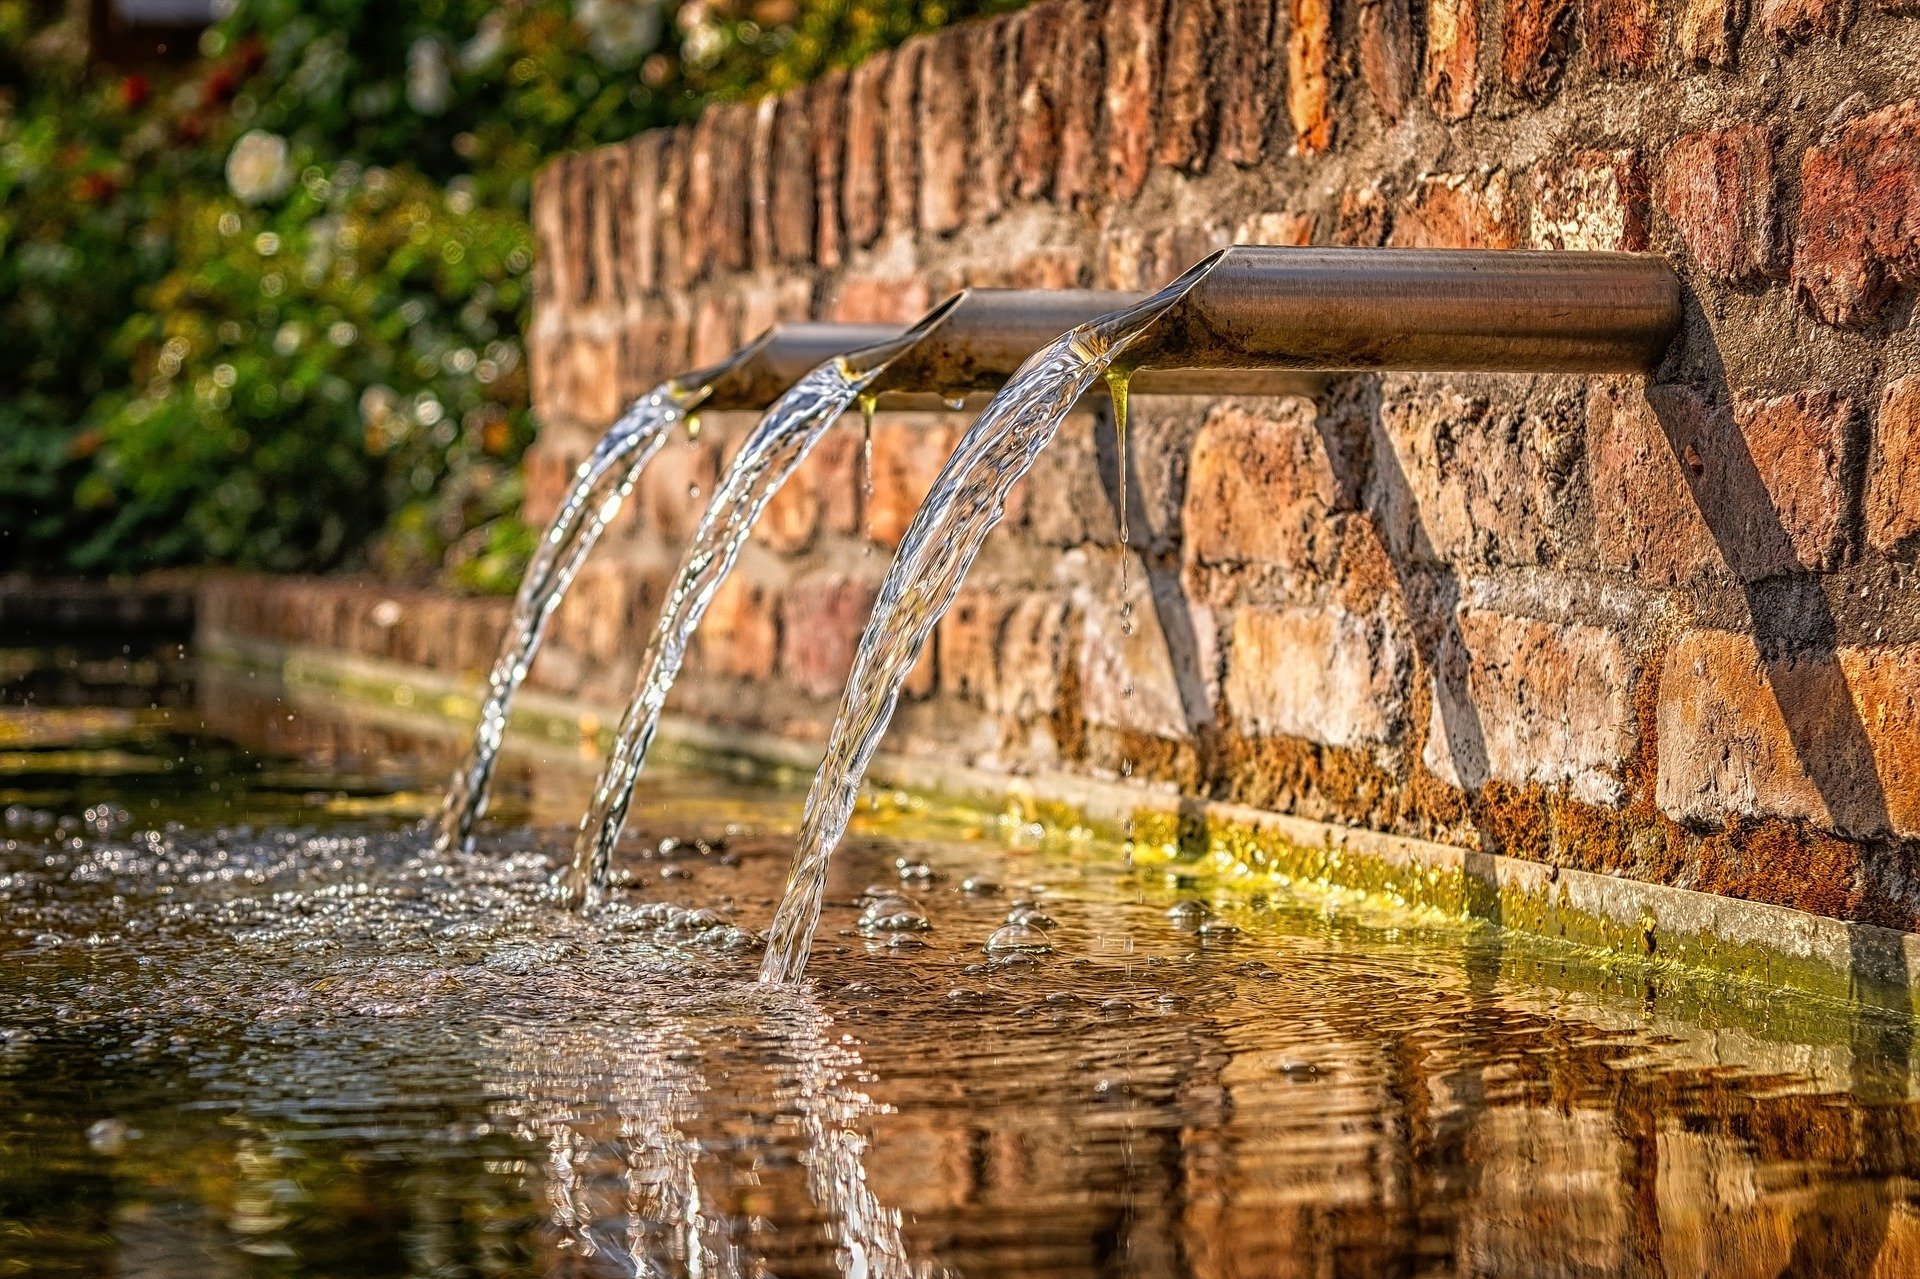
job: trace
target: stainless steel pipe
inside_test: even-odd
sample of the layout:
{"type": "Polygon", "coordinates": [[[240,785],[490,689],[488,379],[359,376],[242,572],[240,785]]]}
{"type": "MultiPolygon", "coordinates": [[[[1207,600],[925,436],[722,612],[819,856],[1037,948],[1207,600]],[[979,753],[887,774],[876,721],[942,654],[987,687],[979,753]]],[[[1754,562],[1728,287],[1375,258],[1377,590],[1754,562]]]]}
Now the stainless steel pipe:
{"type": "MultiPolygon", "coordinates": [[[[1657,256],[1614,253],[1303,248],[1238,246],[1213,255],[1188,293],[1128,355],[1134,394],[1315,394],[1329,373],[1361,371],[1642,372],[1657,364],[1682,322],[1681,286],[1657,256]]],[[[937,408],[949,398],[995,391],[1031,354],[1071,328],[1143,301],[1151,294],[1106,291],[977,289],[964,291],[930,313],[916,342],[894,360],[873,386],[884,407],[937,408]]],[[[896,343],[904,331],[894,326],[803,323],[778,325],[702,376],[712,380],[708,408],[764,408],[813,367],[829,358],[896,343]]]]}

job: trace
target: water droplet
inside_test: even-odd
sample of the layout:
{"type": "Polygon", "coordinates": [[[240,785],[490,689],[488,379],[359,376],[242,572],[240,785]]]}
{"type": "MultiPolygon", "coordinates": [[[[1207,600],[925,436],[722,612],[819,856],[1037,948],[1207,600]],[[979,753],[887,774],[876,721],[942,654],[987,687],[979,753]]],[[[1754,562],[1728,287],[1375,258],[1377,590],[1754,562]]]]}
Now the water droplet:
{"type": "Polygon", "coordinates": [[[1048,931],[1057,926],[1054,919],[1036,907],[1029,905],[1017,905],[1007,914],[1006,923],[1013,925],[1019,925],[1044,931],[1048,931]]]}
{"type": "Polygon", "coordinates": [[[1178,927],[1189,930],[1198,928],[1200,924],[1212,915],[1212,909],[1205,903],[1197,900],[1189,899],[1178,902],[1166,911],[1167,918],[1178,927]]]}
{"type": "Polygon", "coordinates": [[[935,878],[935,872],[929,864],[923,861],[906,858],[897,858],[894,863],[900,880],[926,882],[935,878]]]}
{"type": "Polygon", "coordinates": [[[981,876],[970,876],[963,881],[961,887],[964,892],[971,895],[992,895],[1001,892],[1000,884],[989,878],[981,876]]]}
{"type": "Polygon", "coordinates": [[[126,1141],[139,1135],[124,1122],[118,1119],[109,1118],[100,1120],[90,1125],[87,1131],[88,1144],[95,1153],[106,1156],[116,1156],[124,1152],[126,1141]]]}
{"type": "Polygon", "coordinates": [[[1001,956],[1015,954],[1033,955],[1048,954],[1052,952],[1052,945],[1047,933],[1041,929],[1022,924],[1005,924],[989,936],[983,949],[990,955],[1001,956]]]}

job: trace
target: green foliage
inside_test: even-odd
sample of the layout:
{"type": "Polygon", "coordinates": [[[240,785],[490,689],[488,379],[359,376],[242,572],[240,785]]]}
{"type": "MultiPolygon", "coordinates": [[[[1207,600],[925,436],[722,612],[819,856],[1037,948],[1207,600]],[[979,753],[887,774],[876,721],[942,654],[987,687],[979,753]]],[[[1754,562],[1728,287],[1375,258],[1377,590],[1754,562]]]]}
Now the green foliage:
{"type": "Polygon", "coordinates": [[[88,67],[78,7],[45,0],[0,0],[0,327],[16,347],[0,368],[0,569],[99,572],[209,562],[297,572],[351,566],[482,590],[512,590],[534,537],[518,520],[518,458],[532,435],[523,349],[533,251],[526,216],[532,174],[545,157],[693,115],[707,99],[778,89],[945,21],[1012,0],[689,0],[669,17],[662,0],[235,0],[190,67],[154,81],[88,67]]]}

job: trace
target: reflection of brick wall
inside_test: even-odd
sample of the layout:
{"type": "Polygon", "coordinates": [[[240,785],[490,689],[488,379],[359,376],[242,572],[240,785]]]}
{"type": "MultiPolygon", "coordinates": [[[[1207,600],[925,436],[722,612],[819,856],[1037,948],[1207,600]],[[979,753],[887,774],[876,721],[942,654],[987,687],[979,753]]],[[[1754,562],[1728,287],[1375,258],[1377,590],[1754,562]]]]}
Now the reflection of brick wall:
{"type": "MultiPolygon", "coordinates": [[[[810,87],[549,165],[534,195],[541,249],[533,360],[544,433],[530,461],[530,514],[545,515],[596,432],[626,398],[786,317],[904,321],[961,284],[1147,288],[1227,242],[1650,249],[1667,254],[1695,290],[1686,338],[1651,390],[1635,379],[1391,377],[1340,382],[1322,403],[1148,401],[1132,440],[1136,498],[1129,629],[1094,416],[1077,416],[1019,494],[902,705],[897,745],[999,765],[1166,777],[1197,791],[1321,817],[1910,926],[1920,921],[1920,597],[1920,377],[1905,322],[1920,275],[1920,28],[1894,3],[1650,1],[1429,1],[1047,0],[1016,14],[926,37],[810,87]]],[[[959,419],[883,415],[875,428],[873,492],[863,497],[857,427],[843,427],[770,514],[708,626],[683,704],[704,714],[817,736],[887,556],[953,440],[959,419]]],[[[732,417],[663,455],[563,617],[542,680],[613,699],[623,688],[679,546],[748,419],[732,417]]]]}

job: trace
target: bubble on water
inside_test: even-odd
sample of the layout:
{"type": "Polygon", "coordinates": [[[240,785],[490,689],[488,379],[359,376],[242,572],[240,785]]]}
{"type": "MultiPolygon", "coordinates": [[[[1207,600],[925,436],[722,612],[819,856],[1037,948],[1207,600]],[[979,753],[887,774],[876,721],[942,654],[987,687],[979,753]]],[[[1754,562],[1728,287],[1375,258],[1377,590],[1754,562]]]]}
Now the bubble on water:
{"type": "Polygon", "coordinates": [[[1024,924],[1010,923],[995,930],[985,942],[984,949],[988,954],[997,956],[1018,954],[1031,955],[1047,954],[1053,952],[1049,935],[1041,929],[1024,924]]]}
{"type": "Polygon", "coordinates": [[[1200,924],[1196,931],[1203,944],[1219,944],[1230,943],[1242,937],[1245,933],[1241,928],[1221,920],[1209,920],[1200,924]]]}
{"type": "Polygon", "coordinates": [[[927,931],[932,926],[923,907],[911,897],[896,893],[886,893],[873,898],[863,911],[858,923],[860,931],[869,934],[927,931]]]}
{"type": "Polygon", "coordinates": [[[1001,885],[990,878],[982,876],[968,876],[961,884],[962,891],[970,895],[992,895],[1001,892],[1001,885]]]}
{"type": "Polygon", "coordinates": [[[901,880],[925,882],[930,881],[936,876],[932,867],[924,861],[902,857],[895,859],[896,872],[901,880]]]}
{"type": "Polygon", "coordinates": [[[926,941],[913,932],[900,931],[891,933],[885,937],[885,946],[897,951],[904,950],[924,949],[927,945],[926,941]]]}
{"type": "Polygon", "coordinates": [[[1017,925],[1045,932],[1057,926],[1055,919],[1034,905],[1026,904],[1015,904],[1009,911],[1005,921],[1008,925],[1017,925]]]}
{"type": "Polygon", "coordinates": [[[1132,1003],[1125,999],[1115,997],[1101,1001],[1098,1007],[1101,1012],[1116,1014],[1132,1012],[1134,1007],[1132,1003]]]}
{"type": "Polygon", "coordinates": [[[1195,930],[1213,914],[1212,909],[1205,903],[1197,900],[1189,899],[1178,902],[1166,911],[1167,918],[1177,927],[1187,930],[1195,930]]]}
{"type": "Polygon", "coordinates": [[[86,1134],[89,1146],[97,1155],[114,1156],[123,1153],[128,1140],[140,1135],[123,1121],[115,1118],[101,1119],[88,1127],[86,1134]]]}

